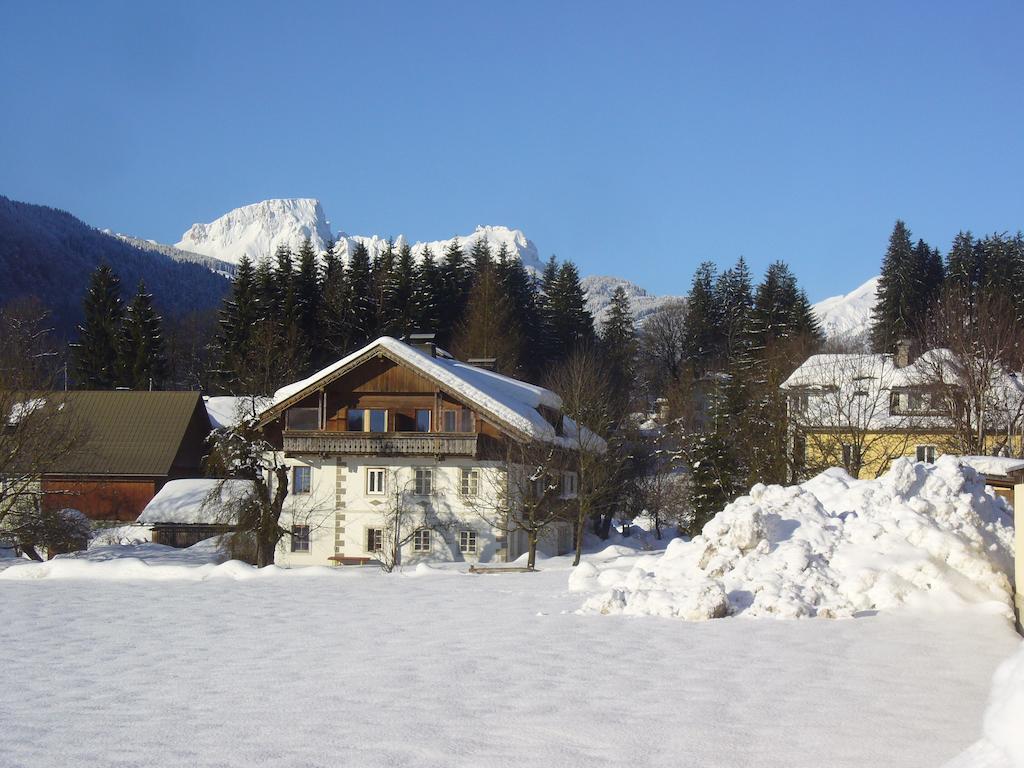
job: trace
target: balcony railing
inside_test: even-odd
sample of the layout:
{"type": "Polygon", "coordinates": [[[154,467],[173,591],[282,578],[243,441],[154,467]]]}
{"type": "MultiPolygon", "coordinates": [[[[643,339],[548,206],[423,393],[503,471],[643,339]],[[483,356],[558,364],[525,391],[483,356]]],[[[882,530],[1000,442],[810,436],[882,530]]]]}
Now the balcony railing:
{"type": "Polygon", "coordinates": [[[473,456],[477,455],[478,435],[473,433],[386,433],[300,431],[291,430],[283,433],[283,447],[286,452],[295,453],[363,455],[397,456],[408,455],[426,455],[441,456],[448,455],[473,456]]]}

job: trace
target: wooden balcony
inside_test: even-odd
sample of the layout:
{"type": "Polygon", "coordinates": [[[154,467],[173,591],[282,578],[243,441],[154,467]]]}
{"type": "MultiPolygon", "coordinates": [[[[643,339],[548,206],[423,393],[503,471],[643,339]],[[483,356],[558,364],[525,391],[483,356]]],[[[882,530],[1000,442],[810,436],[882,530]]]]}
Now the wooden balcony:
{"type": "Polygon", "coordinates": [[[305,454],[404,456],[477,456],[478,435],[474,433],[389,433],[306,431],[290,430],[283,433],[283,448],[286,453],[305,454]]]}

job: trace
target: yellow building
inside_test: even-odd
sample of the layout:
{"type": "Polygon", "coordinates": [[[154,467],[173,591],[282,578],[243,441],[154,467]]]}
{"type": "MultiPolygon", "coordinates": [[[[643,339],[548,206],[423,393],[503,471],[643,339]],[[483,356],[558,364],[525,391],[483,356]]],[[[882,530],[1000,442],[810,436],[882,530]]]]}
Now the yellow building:
{"type": "Polygon", "coordinates": [[[1018,378],[990,365],[986,389],[967,396],[957,377],[970,377],[972,361],[957,360],[949,350],[931,350],[912,360],[908,345],[901,345],[896,354],[820,354],[809,357],[780,387],[787,393],[792,457],[798,476],[809,476],[833,466],[843,467],[855,477],[872,478],[884,473],[893,459],[905,456],[932,463],[941,454],[1021,456],[1021,415],[1024,410],[1024,388],[1018,378]]]}

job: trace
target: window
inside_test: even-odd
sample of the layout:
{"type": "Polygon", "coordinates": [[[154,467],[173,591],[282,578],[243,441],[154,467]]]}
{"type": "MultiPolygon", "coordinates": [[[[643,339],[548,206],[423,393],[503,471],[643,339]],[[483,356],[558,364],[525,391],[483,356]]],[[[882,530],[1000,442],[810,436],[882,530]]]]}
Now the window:
{"type": "Polygon", "coordinates": [[[365,410],[361,409],[349,409],[347,413],[347,431],[364,431],[365,410]]]}
{"type": "Polygon", "coordinates": [[[294,525],[291,530],[291,552],[310,552],[310,527],[307,525],[294,525]]]}
{"type": "Polygon", "coordinates": [[[461,530],[459,536],[459,548],[461,553],[477,553],[477,534],[475,531],[467,530],[461,530]]]}
{"type": "Polygon", "coordinates": [[[349,409],[347,413],[347,430],[359,432],[383,432],[387,431],[387,411],[383,409],[349,409]]]}
{"type": "Polygon", "coordinates": [[[563,476],[563,495],[566,497],[572,498],[576,497],[578,489],[578,475],[574,472],[566,472],[563,476]]]}
{"type": "Polygon", "coordinates": [[[415,494],[424,496],[432,494],[432,470],[429,468],[415,468],[415,494]]]}
{"type": "Polygon", "coordinates": [[[443,418],[443,431],[448,432],[473,432],[475,429],[475,418],[473,412],[468,409],[463,408],[461,409],[447,409],[442,412],[443,418]]]}
{"type": "Polygon", "coordinates": [[[860,446],[849,444],[843,444],[842,449],[843,459],[843,466],[849,470],[859,469],[860,461],[860,446]]]}
{"type": "Polygon", "coordinates": [[[387,431],[387,410],[373,409],[368,411],[369,416],[368,421],[368,427],[367,431],[372,432],[383,432],[387,431]]]}
{"type": "Polygon", "coordinates": [[[371,495],[379,495],[384,494],[386,490],[385,477],[385,469],[381,468],[367,468],[366,494],[371,495]]]}
{"type": "Polygon", "coordinates": [[[366,552],[380,552],[383,548],[383,530],[378,528],[368,528],[366,531],[366,552]]]}
{"type": "Polygon", "coordinates": [[[789,408],[792,413],[803,413],[807,410],[809,403],[809,397],[807,392],[803,391],[804,392],[794,392],[789,395],[789,408]]]}
{"type": "Polygon", "coordinates": [[[286,428],[289,430],[296,430],[307,431],[319,429],[320,416],[319,415],[319,409],[315,407],[306,407],[304,408],[292,408],[287,411],[286,418],[286,428]]]}
{"type": "Polygon", "coordinates": [[[477,469],[464,469],[461,470],[460,487],[460,494],[464,497],[474,497],[478,494],[479,482],[479,474],[477,469]]]}
{"type": "Polygon", "coordinates": [[[431,411],[428,409],[417,409],[415,412],[415,432],[431,432],[431,411]]]}
{"type": "Polygon", "coordinates": [[[307,466],[294,466],[292,472],[292,494],[307,494],[311,492],[311,467],[307,466]]]}
{"type": "Polygon", "coordinates": [[[426,528],[422,528],[415,531],[413,535],[413,552],[429,552],[431,548],[431,530],[426,528]]]}
{"type": "Polygon", "coordinates": [[[935,462],[937,453],[935,445],[918,445],[916,448],[916,459],[918,462],[933,463],[935,462]]]}

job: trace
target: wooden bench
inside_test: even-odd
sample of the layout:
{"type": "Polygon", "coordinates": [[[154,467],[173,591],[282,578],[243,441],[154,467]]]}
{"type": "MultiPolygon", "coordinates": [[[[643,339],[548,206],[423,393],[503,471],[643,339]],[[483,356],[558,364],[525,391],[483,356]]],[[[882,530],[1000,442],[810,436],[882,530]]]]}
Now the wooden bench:
{"type": "Polygon", "coordinates": [[[336,555],[328,558],[328,560],[332,561],[339,565],[347,566],[352,565],[366,565],[371,564],[378,565],[379,561],[369,557],[356,557],[350,556],[336,555]]]}
{"type": "Polygon", "coordinates": [[[478,574],[501,573],[517,573],[538,572],[535,568],[520,566],[487,566],[471,565],[469,569],[470,573],[478,574]]]}

